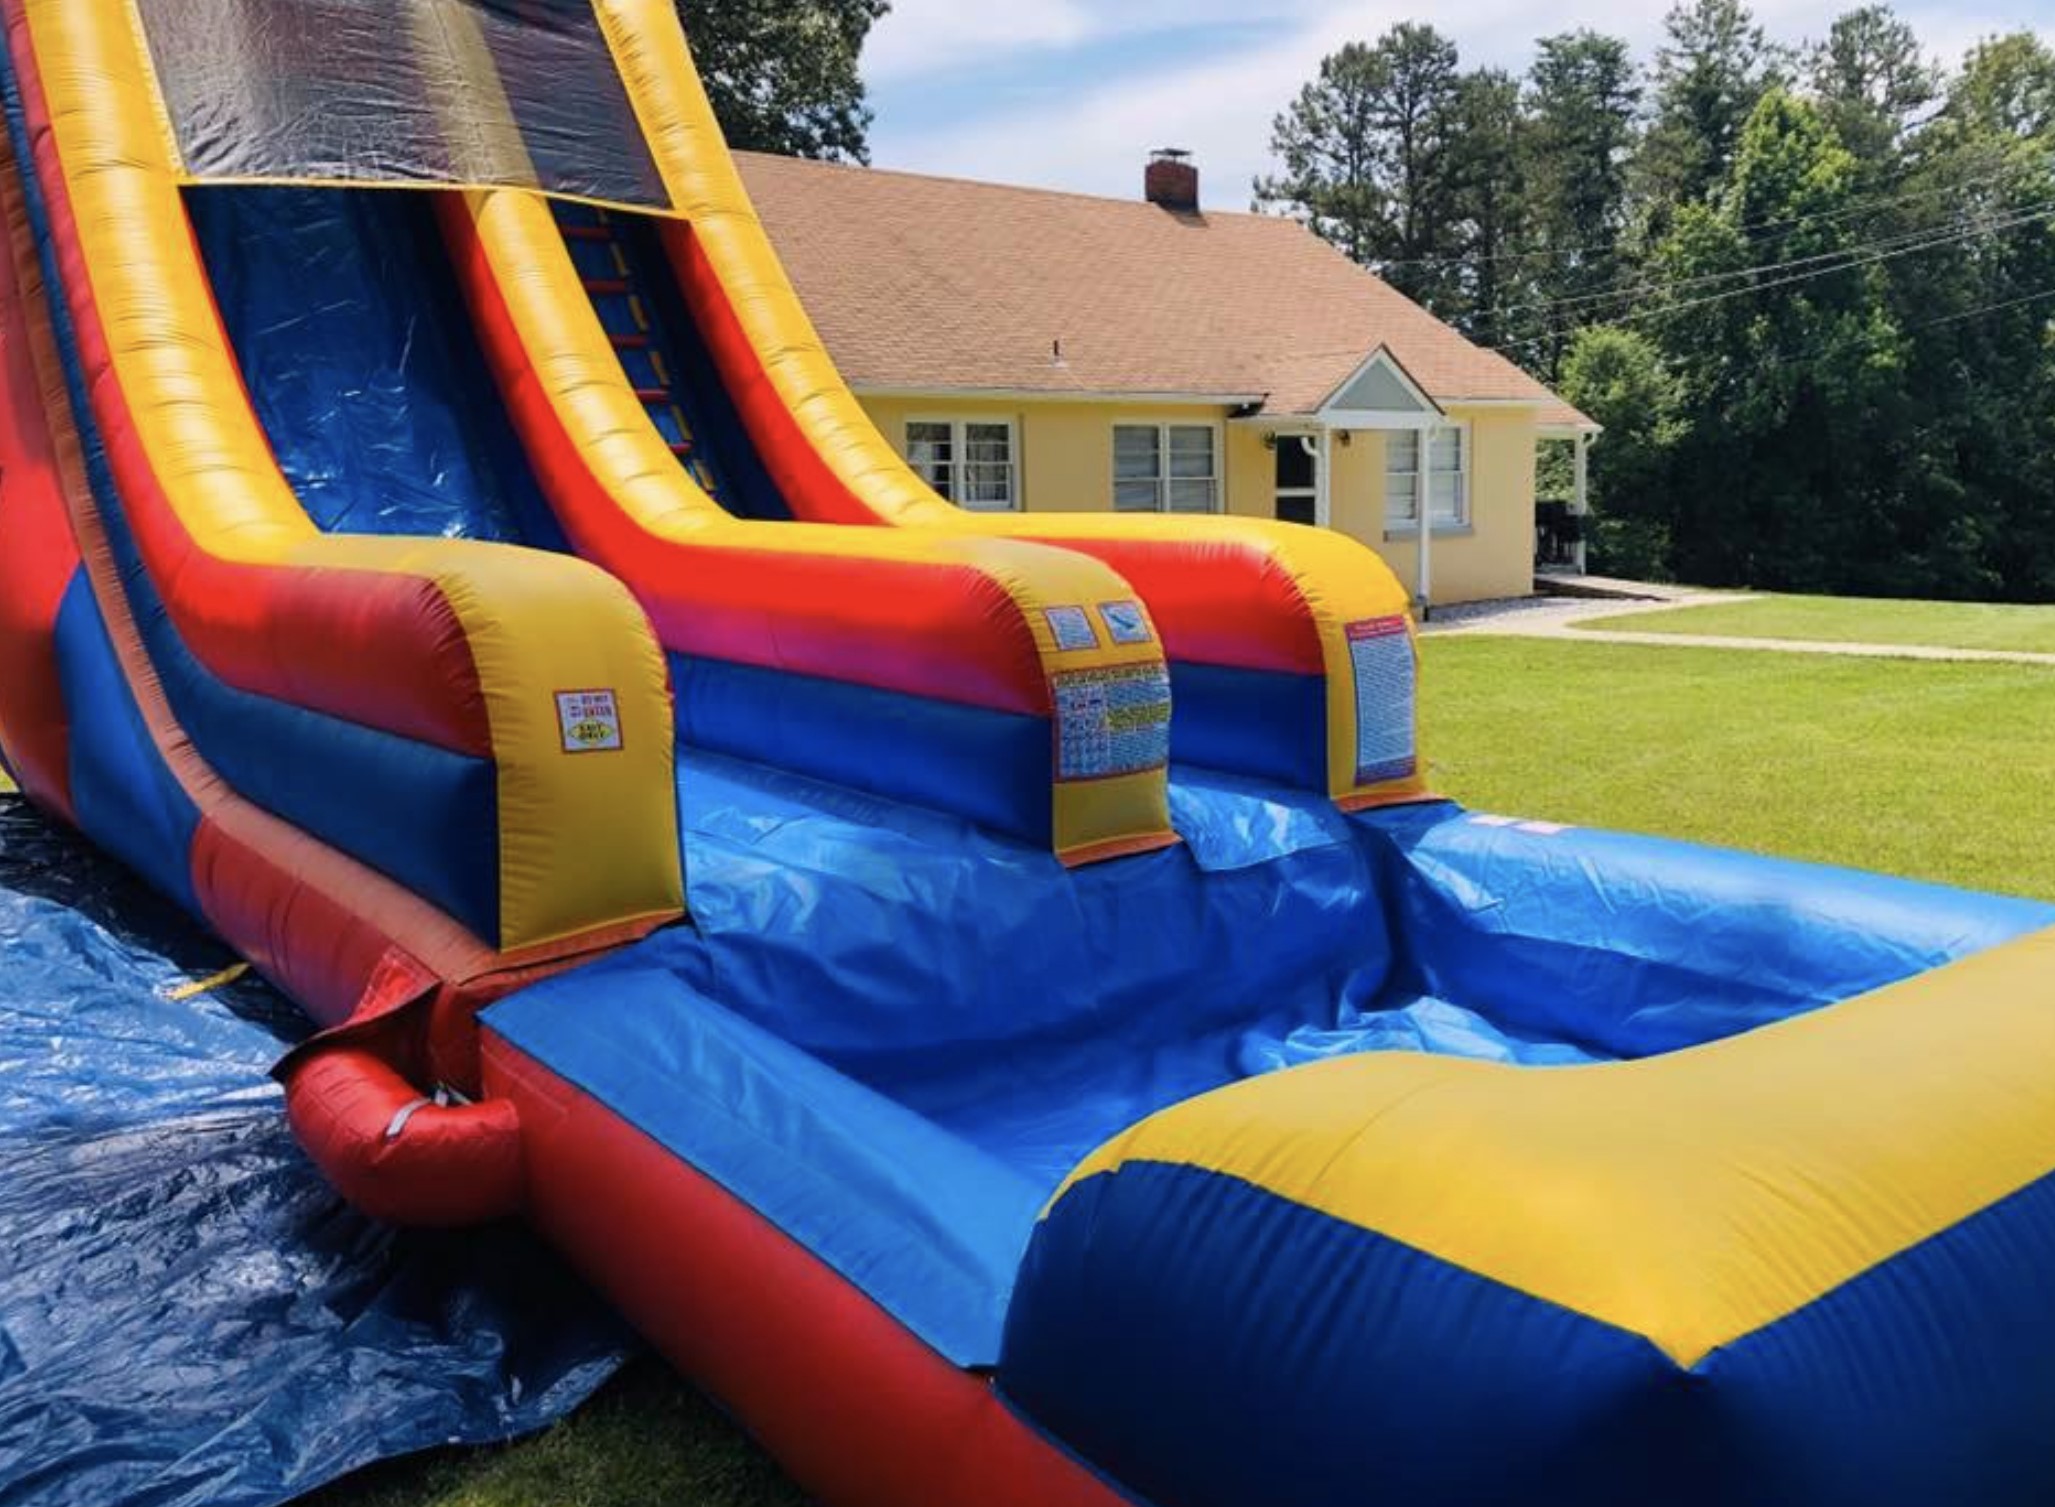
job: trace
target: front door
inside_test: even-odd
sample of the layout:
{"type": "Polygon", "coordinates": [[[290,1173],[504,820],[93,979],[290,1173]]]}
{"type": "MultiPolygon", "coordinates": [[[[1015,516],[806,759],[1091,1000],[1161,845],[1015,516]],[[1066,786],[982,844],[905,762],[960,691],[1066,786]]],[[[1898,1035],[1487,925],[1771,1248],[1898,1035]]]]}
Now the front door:
{"type": "Polygon", "coordinates": [[[1309,436],[1286,434],[1277,437],[1275,448],[1275,516],[1280,521],[1310,525],[1317,524],[1318,474],[1317,441],[1309,436]]]}

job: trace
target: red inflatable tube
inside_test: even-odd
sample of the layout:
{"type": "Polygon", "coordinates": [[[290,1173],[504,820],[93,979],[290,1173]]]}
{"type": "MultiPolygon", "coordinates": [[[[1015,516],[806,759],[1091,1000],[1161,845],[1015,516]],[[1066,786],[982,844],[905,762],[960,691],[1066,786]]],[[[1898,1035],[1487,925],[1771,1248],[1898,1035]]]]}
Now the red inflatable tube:
{"type": "Polygon", "coordinates": [[[503,1100],[451,1107],[434,1104],[382,1059],[364,1048],[339,1044],[317,1047],[285,1069],[288,1119],[298,1140],[328,1180],[352,1206],[381,1222],[415,1228],[463,1228],[517,1215],[524,1199],[520,1120],[513,1105],[503,1100]]]}
{"type": "Polygon", "coordinates": [[[1010,1410],[984,1377],[952,1365],[846,1280],[750,1208],[585,1094],[487,1030],[483,1035],[486,1090],[512,1100],[528,1125],[529,1217],[679,1369],[733,1411],[809,1495],[832,1507],[1128,1507],[1133,1503],[1010,1410]]]}
{"type": "Polygon", "coordinates": [[[720,279],[688,223],[666,223],[661,232],[662,244],[690,309],[737,410],[781,493],[802,521],[862,526],[882,526],[884,521],[836,475],[811,442],[764,367],[762,356],[737,316],[720,279]]]}
{"type": "Polygon", "coordinates": [[[69,726],[55,648],[55,627],[63,598],[79,568],[79,556],[69,530],[63,486],[44,405],[53,399],[34,357],[30,322],[42,295],[39,283],[17,273],[17,258],[28,268],[34,256],[22,197],[10,163],[0,185],[0,387],[0,523],[7,541],[0,549],[0,742],[27,792],[69,822],[74,819],[69,788],[69,726]]]}

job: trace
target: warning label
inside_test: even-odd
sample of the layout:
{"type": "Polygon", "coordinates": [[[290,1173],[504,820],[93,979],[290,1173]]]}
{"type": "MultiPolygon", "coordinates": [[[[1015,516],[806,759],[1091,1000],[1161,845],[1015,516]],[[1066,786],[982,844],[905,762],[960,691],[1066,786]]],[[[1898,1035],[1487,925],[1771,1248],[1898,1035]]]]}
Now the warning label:
{"type": "Polygon", "coordinates": [[[1371,785],[1409,778],[1417,773],[1416,716],[1417,667],[1406,618],[1394,617],[1354,623],[1347,628],[1353,672],[1357,717],[1357,783],[1371,785]]]}
{"type": "Polygon", "coordinates": [[[1098,647],[1098,641],[1089,617],[1082,607],[1071,606],[1045,608],[1045,616],[1059,651],[1072,652],[1091,650],[1098,647]]]}
{"type": "Polygon", "coordinates": [[[1158,664],[1073,672],[1055,677],[1059,781],[1068,782],[1102,779],[1158,768],[1168,763],[1171,703],[1168,672],[1158,664]]]}
{"type": "Polygon", "coordinates": [[[557,692],[556,698],[563,748],[567,755],[619,751],[625,746],[616,695],[612,690],[557,692]]]}
{"type": "Polygon", "coordinates": [[[1140,603],[1135,601],[1122,601],[1102,604],[1098,610],[1112,644],[1124,646],[1146,644],[1152,642],[1152,635],[1145,612],[1140,603]]]}

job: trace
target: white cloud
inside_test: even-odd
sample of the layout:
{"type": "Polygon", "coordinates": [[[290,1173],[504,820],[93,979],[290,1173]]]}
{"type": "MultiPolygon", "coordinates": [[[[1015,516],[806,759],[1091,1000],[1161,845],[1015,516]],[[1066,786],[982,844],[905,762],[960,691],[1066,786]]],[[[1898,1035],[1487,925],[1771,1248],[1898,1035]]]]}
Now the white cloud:
{"type": "Polygon", "coordinates": [[[870,37],[864,57],[865,73],[875,82],[944,71],[960,64],[1007,53],[1078,45],[1099,34],[1088,7],[1070,0],[1011,0],[1004,6],[967,5],[951,0],[898,0],[870,37]]]}
{"type": "MultiPolygon", "coordinates": [[[[964,64],[988,64],[996,59],[1027,60],[1042,54],[1182,28],[1250,21],[1248,6],[1238,0],[1129,0],[1116,6],[1076,0],[1005,0],[1004,4],[965,5],[964,0],[897,0],[873,32],[865,54],[865,70],[875,81],[943,74],[964,64]]],[[[1293,24],[1304,14],[1321,10],[1320,0],[1275,0],[1262,18],[1273,24],[1293,24]]]]}
{"type": "MultiPolygon", "coordinates": [[[[1246,197],[1249,178],[1261,167],[1271,117],[1310,74],[1323,54],[1354,29],[1315,22],[1253,51],[1155,74],[1137,66],[1132,75],[997,116],[928,140],[907,141],[892,134],[889,116],[881,117],[873,139],[879,165],[1119,195],[1135,192],[1146,153],[1154,147],[1173,145],[1195,150],[1207,176],[1209,202],[1237,208],[1246,197]]],[[[1366,23],[1378,29],[1390,22],[1379,17],[1366,23]]]]}
{"type": "MultiPolygon", "coordinates": [[[[880,166],[1122,196],[1138,192],[1140,166],[1151,148],[1175,144],[1199,153],[1208,204],[1218,208],[1245,208],[1252,179],[1271,167],[1267,149],[1272,119],[1314,73],[1321,58],[1347,40],[1372,38],[1398,21],[1424,15],[1459,43],[1466,64],[1525,68],[1536,34],[1586,26],[1626,37],[1645,58],[1659,38],[1661,8],[1609,0],[1571,0],[1542,19],[1522,0],[1444,0],[1427,12],[1414,0],[1273,5],[1276,39],[1233,55],[1153,69],[1139,39],[1168,25],[1249,19],[1247,9],[1207,0],[1090,7],[1067,0],[1015,0],[989,9],[941,0],[900,0],[879,29],[865,64],[873,79],[899,89],[918,88],[916,75],[1001,57],[1019,57],[1022,72],[1042,83],[1026,107],[1007,103],[1018,96],[994,93],[995,111],[948,131],[904,132],[894,128],[889,91],[882,91],[872,147],[880,166]],[[1072,92],[1046,82],[1066,50],[1131,46],[1137,57],[1133,68],[1072,92]]],[[[1952,64],[1977,37],[2055,21],[2055,0],[2023,0],[2009,10],[1975,15],[1934,2],[1900,8],[1939,55],[1952,64]]],[[[1761,0],[1756,9],[1773,36],[1788,43],[1823,34],[1830,20],[1856,0],[1761,0]]]]}

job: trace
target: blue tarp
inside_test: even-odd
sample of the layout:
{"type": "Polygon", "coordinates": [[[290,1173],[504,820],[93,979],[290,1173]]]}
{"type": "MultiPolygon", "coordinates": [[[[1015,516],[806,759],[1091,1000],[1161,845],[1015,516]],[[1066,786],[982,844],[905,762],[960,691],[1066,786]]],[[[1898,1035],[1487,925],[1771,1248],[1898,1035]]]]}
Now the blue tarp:
{"type": "Polygon", "coordinates": [[[19,801],[0,797],[0,1505],[35,1507],[270,1507],[369,1462],[445,1443],[496,1441],[541,1427],[576,1406],[616,1368],[631,1345],[615,1319],[524,1230],[500,1229],[458,1237],[394,1235],[346,1211],[292,1144],[268,1070],[303,1026],[288,1003],[248,978],[185,1001],[168,996],[231,965],[233,958],[102,856],[45,826],[19,801]]]}
{"type": "Polygon", "coordinates": [[[1507,821],[1440,804],[1347,818],[1321,800],[1184,769],[1172,785],[1181,848],[1078,871],[943,816],[711,755],[687,753],[678,784],[696,922],[501,1003],[487,1025],[744,1198],[961,1365],[991,1364],[1020,1255],[1042,1202],[1086,1153],[1155,1110],[1241,1078],[1353,1052],[1407,1049],[1550,1068],[1701,1044],[1835,1002],[2055,923],[2054,907],[1651,839],[1507,821]]]}

